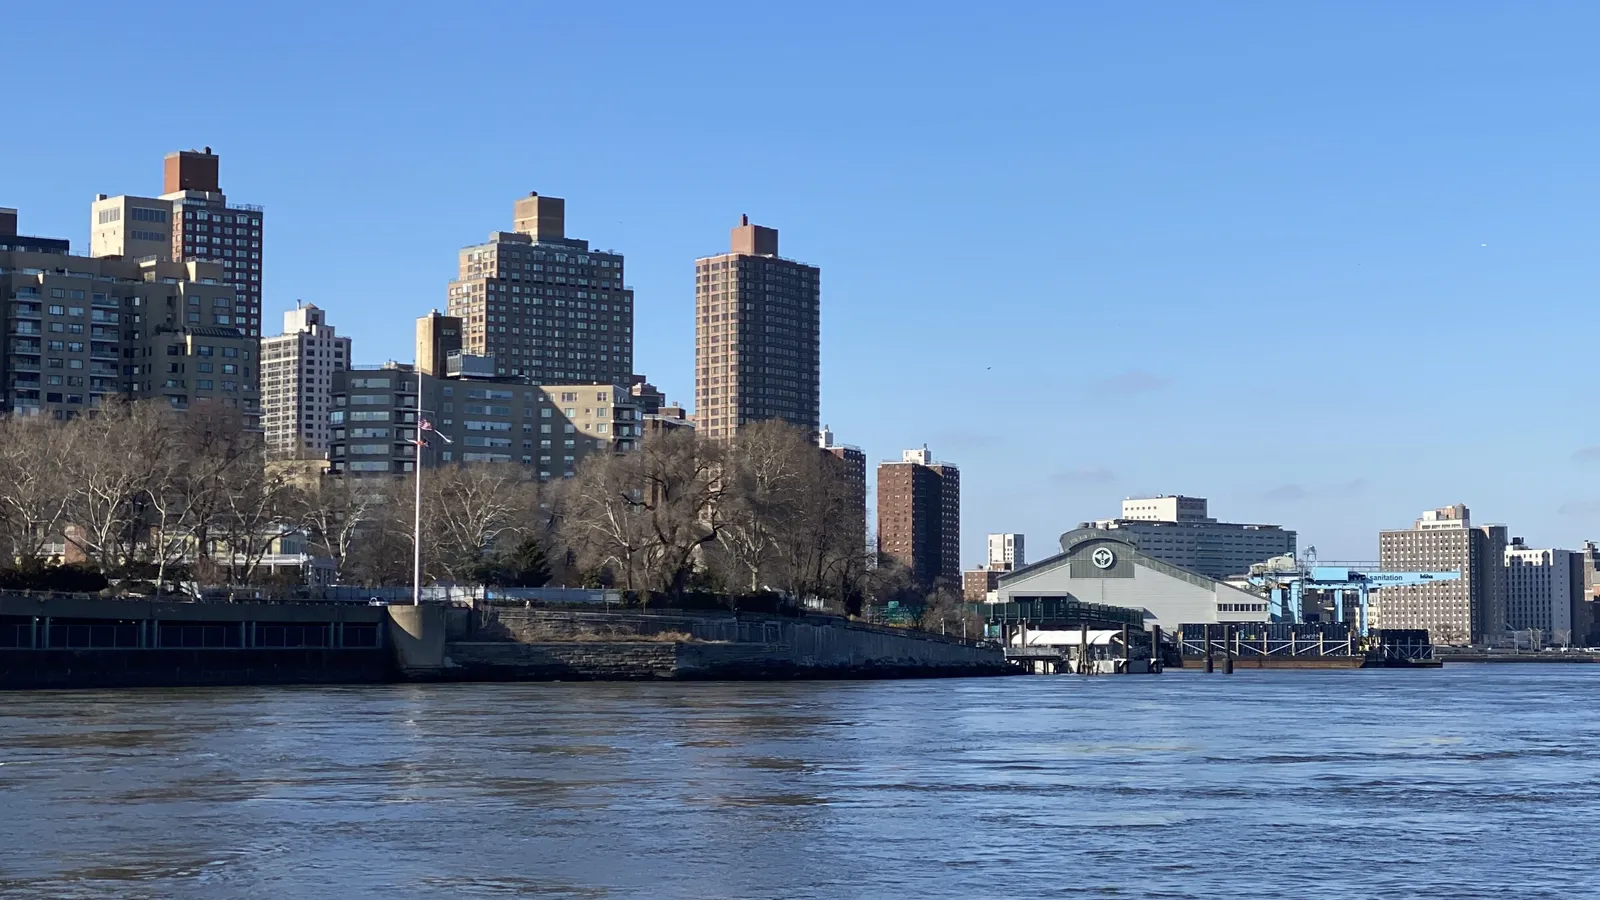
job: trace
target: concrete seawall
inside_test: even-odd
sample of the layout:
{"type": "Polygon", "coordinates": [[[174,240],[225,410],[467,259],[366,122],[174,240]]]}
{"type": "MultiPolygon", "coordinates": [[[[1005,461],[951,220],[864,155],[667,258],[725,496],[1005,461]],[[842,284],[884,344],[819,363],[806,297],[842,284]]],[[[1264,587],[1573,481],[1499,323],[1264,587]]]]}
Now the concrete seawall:
{"type": "Polygon", "coordinates": [[[511,608],[474,611],[470,617],[456,616],[450,624],[453,639],[444,646],[445,667],[437,672],[423,669],[406,672],[410,677],[495,680],[583,679],[587,680],[853,678],[954,677],[1014,674],[1000,649],[933,635],[850,622],[836,617],[812,616],[796,619],[770,616],[664,615],[581,613],[511,608]],[[588,632],[589,639],[571,639],[580,632],[588,632]]]}
{"type": "Polygon", "coordinates": [[[377,650],[267,649],[227,651],[176,649],[87,649],[79,650],[0,651],[0,689],[96,688],[255,685],[383,683],[392,680],[388,652],[377,650]]]}
{"type": "Polygon", "coordinates": [[[183,603],[0,594],[0,689],[381,682],[399,680],[643,680],[948,677],[1015,674],[998,647],[825,616],[787,617],[707,613],[573,612],[506,607],[471,609],[435,605],[382,607],[343,604],[183,603]]]}
{"type": "Polygon", "coordinates": [[[374,683],[392,680],[391,650],[385,639],[388,616],[384,608],[344,604],[197,603],[0,593],[0,689],[339,683],[374,683]]]}

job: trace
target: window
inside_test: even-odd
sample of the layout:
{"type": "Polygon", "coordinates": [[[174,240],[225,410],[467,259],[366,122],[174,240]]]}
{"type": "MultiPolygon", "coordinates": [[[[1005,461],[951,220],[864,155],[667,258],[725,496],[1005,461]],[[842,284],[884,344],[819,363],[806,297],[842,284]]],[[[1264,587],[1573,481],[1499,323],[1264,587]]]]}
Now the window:
{"type": "Polygon", "coordinates": [[[347,465],[348,471],[372,472],[389,471],[390,467],[389,461],[385,460],[352,460],[347,465]]]}

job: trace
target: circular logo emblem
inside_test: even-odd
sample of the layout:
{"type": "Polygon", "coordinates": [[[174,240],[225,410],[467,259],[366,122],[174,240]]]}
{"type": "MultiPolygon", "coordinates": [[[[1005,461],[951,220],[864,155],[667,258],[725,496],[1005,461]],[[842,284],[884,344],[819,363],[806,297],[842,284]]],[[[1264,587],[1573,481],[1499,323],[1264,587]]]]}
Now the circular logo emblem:
{"type": "Polygon", "coordinates": [[[1104,569],[1109,569],[1115,564],[1116,558],[1113,552],[1108,547],[1100,547],[1093,551],[1091,555],[1091,561],[1097,568],[1104,569]]]}

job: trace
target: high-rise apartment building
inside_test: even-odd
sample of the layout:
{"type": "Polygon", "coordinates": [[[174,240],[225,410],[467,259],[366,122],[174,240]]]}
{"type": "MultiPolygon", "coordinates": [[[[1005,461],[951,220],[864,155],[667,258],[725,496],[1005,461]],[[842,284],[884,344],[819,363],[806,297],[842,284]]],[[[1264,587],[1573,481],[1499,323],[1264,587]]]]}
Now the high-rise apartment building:
{"type": "Polygon", "coordinates": [[[881,463],[877,471],[878,550],[880,554],[907,566],[920,584],[929,585],[941,579],[953,585],[959,584],[960,490],[959,470],[955,465],[935,462],[929,450],[904,450],[901,461],[881,463]]]}
{"type": "MultiPolygon", "coordinates": [[[[1092,527],[1112,531],[1133,541],[1142,553],[1155,559],[1218,579],[1247,573],[1252,565],[1277,556],[1296,554],[1297,533],[1275,525],[1220,522],[1208,516],[1208,502],[1205,498],[1176,495],[1160,495],[1153,497],[1128,498],[1122,502],[1120,518],[1093,521],[1092,527]]],[[[1079,527],[1091,527],[1091,523],[1084,523],[1079,527]]]]}
{"type": "Polygon", "coordinates": [[[1562,549],[1537,549],[1528,547],[1519,536],[1513,539],[1504,552],[1506,596],[1506,628],[1513,631],[1531,630],[1541,633],[1543,641],[1550,644],[1569,644],[1575,640],[1582,641],[1587,634],[1575,634],[1577,615],[1583,591],[1582,569],[1576,560],[1581,560],[1581,554],[1562,549]]]}
{"type": "MultiPolygon", "coordinates": [[[[257,340],[241,335],[236,327],[212,325],[209,310],[233,307],[234,293],[223,266],[212,263],[73,256],[65,241],[0,234],[0,358],[0,412],[71,418],[113,396],[132,400],[163,399],[175,409],[206,407],[235,411],[248,429],[259,427],[257,340]]],[[[0,232],[15,229],[10,216],[0,218],[0,232]]]]}
{"type": "Polygon", "coordinates": [[[536,470],[541,481],[572,476],[583,457],[596,452],[625,452],[637,449],[642,436],[642,423],[635,398],[624,385],[587,383],[534,385],[526,376],[496,375],[493,359],[460,351],[461,319],[435,312],[417,321],[418,366],[391,363],[380,368],[354,368],[334,372],[329,454],[329,471],[361,475],[411,472],[415,466],[419,368],[424,415],[437,433],[449,439],[424,454],[424,465],[458,462],[518,462],[536,470]]]}
{"type": "Polygon", "coordinates": [[[330,434],[329,418],[333,410],[333,374],[351,365],[351,338],[338,336],[334,327],[326,323],[326,312],[312,304],[297,304],[297,308],[284,314],[284,333],[261,340],[261,373],[262,421],[268,454],[277,458],[325,458],[330,434]]]}
{"type": "Polygon", "coordinates": [[[731,438],[741,425],[779,418],[813,432],[820,422],[820,269],[778,256],[778,230],[750,224],[744,216],[732,231],[730,253],[696,260],[696,424],[702,434],[715,438],[731,438]]]}
{"type": "Polygon", "coordinates": [[[132,260],[151,258],[180,262],[203,261],[217,264],[237,293],[228,306],[207,311],[214,325],[236,328],[249,338],[261,335],[263,211],[259,206],[229,203],[219,184],[220,158],[208,147],[201,151],[182,151],[168,154],[164,161],[164,188],[160,197],[98,195],[91,209],[91,256],[100,257],[114,256],[132,260]]]}
{"type": "Polygon", "coordinates": [[[999,571],[1011,571],[1025,566],[1025,536],[1017,533],[1000,533],[987,535],[987,565],[989,569],[999,571]]]}
{"type": "Polygon", "coordinates": [[[866,510],[867,506],[866,455],[860,448],[852,445],[842,445],[835,442],[833,432],[825,427],[818,433],[818,444],[822,451],[834,461],[834,472],[844,483],[848,492],[849,520],[853,529],[850,541],[861,550],[866,550],[866,510]]]}
{"type": "Polygon", "coordinates": [[[1593,541],[1584,541],[1582,549],[1573,553],[1574,572],[1572,576],[1578,595],[1574,610],[1574,643],[1590,647],[1600,645],[1600,616],[1596,612],[1597,591],[1600,591],[1600,546],[1593,541]]]}
{"type": "Polygon", "coordinates": [[[493,358],[493,374],[531,379],[534,383],[626,383],[633,366],[633,292],[624,285],[623,255],[615,252],[591,250],[587,241],[567,237],[564,232],[564,199],[530,194],[514,203],[514,231],[491,233],[487,242],[460,250],[458,276],[448,287],[448,315],[462,319],[461,349],[468,354],[493,358]]]}
{"type": "Polygon", "coordinates": [[[1505,552],[1508,544],[1507,529],[1502,525],[1472,526],[1468,507],[1458,504],[1424,512],[1411,529],[1381,531],[1379,538],[1380,569],[1396,571],[1459,571],[1461,579],[1418,586],[1383,588],[1376,593],[1372,611],[1373,626],[1381,628],[1427,629],[1435,643],[1480,643],[1503,636],[1507,619],[1505,552]]]}

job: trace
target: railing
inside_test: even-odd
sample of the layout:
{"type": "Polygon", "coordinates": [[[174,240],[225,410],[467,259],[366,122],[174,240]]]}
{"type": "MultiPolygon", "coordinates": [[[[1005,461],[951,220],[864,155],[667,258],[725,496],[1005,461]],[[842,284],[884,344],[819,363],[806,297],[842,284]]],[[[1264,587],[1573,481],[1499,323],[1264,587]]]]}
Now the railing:
{"type": "Polygon", "coordinates": [[[41,617],[19,622],[16,616],[0,623],[0,650],[91,650],[108,649],[141,650],[185,649],[214,650],[276,649],[372,650],[383,647],[382,626],[374,622],[287,623],[240,622],[216,623],[160,622],[154,620],[82,621],[56,621],[41,617]]]}

